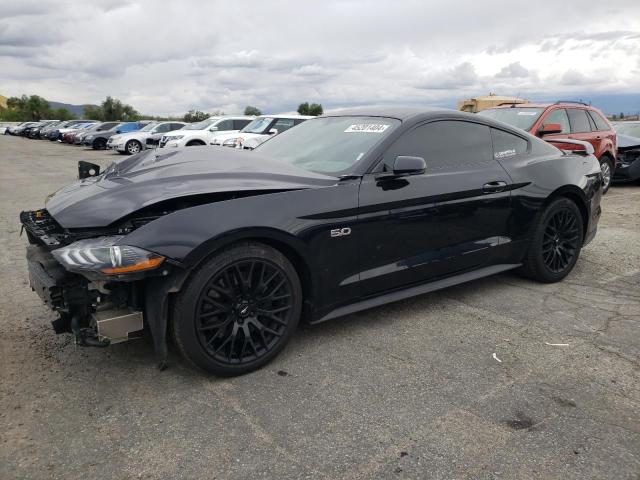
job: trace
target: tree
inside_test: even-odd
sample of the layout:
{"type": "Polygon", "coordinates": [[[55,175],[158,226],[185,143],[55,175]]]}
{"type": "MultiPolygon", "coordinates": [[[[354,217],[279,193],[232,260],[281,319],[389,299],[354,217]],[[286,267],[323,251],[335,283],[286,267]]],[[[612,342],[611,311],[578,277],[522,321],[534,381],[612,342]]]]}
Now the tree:
{"type": "Polygon", "coordinates": [[[245,110],[244,111],[244,115],[251,116],[258,116],[262,114],[260,110],[256,107],[252,106],[246,106],[245,110]]]}
{"type": "Polygon", "coordinates": [[[128,121],[134,121],[139,119],[139,113],[131,106],[127,104],[123,104],[120,100],[112,98],[111,96],[107,96],[101,105],[102,115],[104,121],[113,121],[117,120],[128,121]]]}
{"type": "Polygon", "coordinates": [[[103,114],[101,108],[101,107],[93,105],[85,105],[84,108],[84,118],[96,120],[103,120],[103,114]]]}
{"type": "Polygon", "coordinates": [[[107,96],[100,106],[85,105],[84,110],[84,116],[93,119],[103,121],[115,121],[119,120],[126,121],[135,121],[140,118],[140,114],[130,105],[122,103],[121,101],[110,96],[107,96]]]}
{"type": "Polygon", "coordinates": [[[191,110],[185,114],[183,118],[183,121],[188,123],[195,122],[200,122],[210,117],[210,115],[204,112],[197,110],[191,110]]]}
{"type": "Polygon", "coordinates": [[[624,119],[624,114],[625,113],[621,112],[619,117],[620,119],[624,119]]]}
{"type": "Polygon", "coordinates": [[[301,103],[298,108],[297,111],[300,115],[308,115],[309,110],[309,106],[308,102],[304,102],[306,103],[301,103]]]}
{"type": "Polygon", "coordinates": [[[318,116],[323,114],[323,108],[321,104],[314,103],[310,104],[307,102],[303,102],[305,103],[300,104],[297,111],[301,115],[305,115],[318,116]]]}
{"type": "Polygon", "coordinates": [[[27,96],[23,95],[20,97],[11,97],[7,99],[7,108],[0,109],[0,116],[3,120],[18,121],[37,121],[43,119],[52,119],[52,118],[64,120],[74,118],[71,112],[63,108],[59,109],[52,109],[48,101],[37,95],[27,96]]]}
{"type": "Polygon", "coordinates": [[[18,112],[19,116],[25,120],[37,121],[48,116],[50,109],[48,101],[37,95],[32,95],[28,97],[25,94],[20,97],[12,97],[7,100],[7,106],[12,109],[18,112]]]}
{"type": "Polygon", "coordinates": [[[51,110],[51,117],[58,120],[70,120],[75,118],[75,115],[71,112],[65,108],[57,108],[59,109],[55,109],[51,110]]]}

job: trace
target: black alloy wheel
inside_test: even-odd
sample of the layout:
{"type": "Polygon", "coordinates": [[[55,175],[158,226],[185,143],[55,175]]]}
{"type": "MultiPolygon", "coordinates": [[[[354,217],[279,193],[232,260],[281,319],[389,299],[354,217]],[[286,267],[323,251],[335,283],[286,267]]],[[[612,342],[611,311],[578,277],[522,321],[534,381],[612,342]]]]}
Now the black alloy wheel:
{"type": "Polygon", "coordinates": [[[580,238],[580,233],[578,229],[578,222],[572,211],[568,209],[563,209],[556,212],[548,221],[544,232],[544,236],[542,244],[542,252],[545,264],[549,270],[555,273],[560,273],[570,265],[574,259],[579,247],[578,241],[580,238]]]}
{"type": "Polygon", "coordinates": [[[188,286],[183,289],[176,302],[173,325],[176,343],[185,357],[206,370],[219,375],[238,375],[258,368],[273,358],[283,347],[298,324],[302,302],[302,294],[298,275],[289,261],[277,250],[262,244],[251,243],[238,245],[215,256],[195,273],[188,286]]]}
{"type": "Polygon", "coordinates": [[[583,242],[583,220],[581,212],[573,201],[567,198],[557,198],[550,203],[542,213],[531,243],[523,261],[521,272],[529,277],[542,282],[549,283],[560,281],[569,274],[577,262],[583,242]]]}

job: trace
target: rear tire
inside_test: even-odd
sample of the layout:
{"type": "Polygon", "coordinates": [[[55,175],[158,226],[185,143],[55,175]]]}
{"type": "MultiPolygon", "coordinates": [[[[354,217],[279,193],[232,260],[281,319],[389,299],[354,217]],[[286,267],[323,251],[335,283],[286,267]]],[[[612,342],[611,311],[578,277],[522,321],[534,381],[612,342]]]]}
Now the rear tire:
{"type": "Polygon", "coordinates": [[[614,167],[614,163],[612,159],[607,155],[603,155],[599,160],[600,165],[603,179],[603,194],[607,193],[612,183],[614,167]]]}
{"type": "Polygon", "coordinates": [[[532,241],[524,258],[523,265],[520,270],[523,275],[543,283],[551,283],[560,281],[570,273],[578,259],[583,241],[583,222],[581,213],[576,204],[567,198],[558,198],[550,203],[543,212],[535,229],[532,241]]]}
{"type": "Polygon", "coordinates": [[[264,244],[254,242],[237,244],[217,253],[196,270],[179,293],[174,304],[172,323],[172,332],[177,347],[183,356],[193,364],[213,374],[221,376],[235,376],[258,369],[273,359],[283,349],[298,325],[302,307],[302,290],[297,272],[289,260],[278,251],[264,244]]]}

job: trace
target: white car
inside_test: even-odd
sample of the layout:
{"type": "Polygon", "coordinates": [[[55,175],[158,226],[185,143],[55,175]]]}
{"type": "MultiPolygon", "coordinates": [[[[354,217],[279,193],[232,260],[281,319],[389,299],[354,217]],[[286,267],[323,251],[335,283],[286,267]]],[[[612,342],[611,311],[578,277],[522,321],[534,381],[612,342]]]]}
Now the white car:
{"type": "Polygon", "coordinates": [[[238,132],[252,121],[256,117],[244,116],[222,116],[218,117],[211,117],[201,122],[192,125],[188,125],[181,130],[169,132],[161,138],[159,145],[160,148],[207,145],[213,140],[214,136],[221,132],[238,132]]]}
{"type": "Polygon", "coordinates": [[[211,144],[212,145],[252,149],[268,139],[272,136],[287,130],[309,119],[315,117],[310,116],[294,115],[264,115],[258,117],[238,133],[228,133],[220,135],[216,135],[211,144]]]}
{"type": "Polygon", "coordinates": [[[147,125],[140,130],[136,131],[113,135],[108,139],[107,148],[115,150],[122,154],[127,154],[132,155],[138,153],[146,148],[146,139],[154,135],[163,134],[174,131],[178,131],[187,125],[185,122],[171,121],[165,122],[154,122],[147,125]]]}

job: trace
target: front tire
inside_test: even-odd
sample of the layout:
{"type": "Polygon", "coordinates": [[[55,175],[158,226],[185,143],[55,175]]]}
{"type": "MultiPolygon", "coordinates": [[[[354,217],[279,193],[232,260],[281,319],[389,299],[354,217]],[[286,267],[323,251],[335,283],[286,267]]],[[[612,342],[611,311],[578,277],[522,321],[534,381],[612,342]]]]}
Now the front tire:
{"type": "Polygon", "coordinates": [[[298,325],[302,307],[302,290],[297,272],[289,260],[277,250],[261,243],[242,243],[231,247],[216,254],[194,272],[177,297],[174,305],[172,326],[175,342],[182,355],[193,364],[215,375],[230,376],[244,374],[259,368],[271,361],[283,348],[298,325]]]}
{"type": "Polygon", "coordinates": [[[609,189],[612,183],[614,167],[614,163],[612,159],[606,155],[603,155],[599,160],[603,181],[603,194],[605,194],[609,189]]]}
{"type": "Polygon", "coordinates": [[[95,150],[104,150],[106,149],[106,145],[107,143],[105,139],[95,139],[92,144],[92,148],[95,150]]]}
{"type": "Polygon", "coordinates": [[[132,155],[139,153],[142,150],[142,146],[140,142],[136,140],[131,140],[126,143],[125,148],[127,154],[132,155]]]}
{"type": "Polygon", "coordinates": [[[191,140],[193,141],[189,141],[186,145],[187,147],[192,146],[204,146],[205,144],[205,143],[199,140],[191,140]]]}
{"type": "Polygon", "coordinates": [[[544,283],[551,283],[560,281],[570,273],[578,259],[583,241],[583,222],[581,213],[576,204],[567,198],[558,198],[550,203],[543,212],[534,233],[533,239],[525,256],[521,270],[525,276],[544,283]]]}

